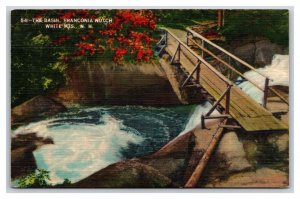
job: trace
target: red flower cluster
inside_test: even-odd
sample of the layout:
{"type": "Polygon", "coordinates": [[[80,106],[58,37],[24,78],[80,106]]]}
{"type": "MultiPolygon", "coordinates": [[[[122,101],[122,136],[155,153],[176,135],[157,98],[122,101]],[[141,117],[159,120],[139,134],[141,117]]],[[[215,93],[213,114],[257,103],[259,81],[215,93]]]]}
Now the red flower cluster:
{"type": "Polygon", "coordinates": [[[149,61],[152,55],[153,55],[153,51],[150,49],[141,49],[137,52],[136,59],[138,60],[142,60],[149,61]]]}
{"type": "Polygon", "coordinates": [[[60,18],[61,19],[69,19],[76,16],[76,13],[73,11],[69,11],[71,12],[66,12],[61,15],[60,18]]]}
{"type": "Polygon", "coordinates": [[[77,53],[74,54],[78,55],[94,55],[96,51],[96,49],[95,44],[82,42],[80,42],[77,44],[75,45],[79,48],[78,49],[77,53]]]}
{"type": "MultiPolygon", "coordinates": [[[[152,58],[153,54],[152,46],[155,42],[151,35],[156,27],[156,19],[151,10],[121,10],[115,14],[111,24],[95,26],[93,28],[71,29],[66,32],[66,30],[55,30],[53,44],[59,46],[66,47],[61,49],[65,50],[64,54],[65,60],[70,60],[75,57],[88,56],[93,56],[97,53],[102,53],[106,50],[111,51],[112,57],[115,62],[120,63],[125,60],[148,61],[152,58]]],[[[101,13],[90,10],[60,10],[55,13],[50,13],[48,17],[56,15],[61,19],[80,18],[99,18],[101,13]]],[[[42,13],[37,13],[35,16],[44,17],[49,13],[47,11],[42,13]]]]}
{"type": "Polygon", "coordinates": [[[108,29],[110,30],[101,30],[100,33],[101,35],[105,35],[112,36],[116,34],[116,30],[112,29],[108,29]]]}
{"type": "Polygon", "coordinates": [[[146,61],[150,60],[154,53],[151,48],[151,44],[156,41],[150,36],[150,32],[156,28],[155,17],[151,11],[142,10],[134,11],[128,10],[124,10],[117,13],[113,19],[113,23],[109,24],[106,30],[100,31],[100,34],[106,38],[106,43],[111,49],[114,53],[114,61],[119,63],[124,60],[124,55],[133,56],[136,61],[146,61]]]}
{"type": "Polygon", "coordinates": [[[124,26],[129,25],[131,29],[132,28],[136,28],[138,26],[144,27],[148,27],[153,30],[156,28],[155,17],[152,11],[146,10],[134,10],[136,11],[128,10],[124,10],[119,12],[118,12],[114,18],[113,23],[112,22],[109,26],[109,29],[121,30],[123,27],[124,26]]]}
{"type": "Polygon", "coordinates": [[[118,62],[123,60],[124,59],[124,55],[128,52],[127,51],[126,49],[118,48],[115,50],[114,58],[113,58],[115,62],[118,62]]]}

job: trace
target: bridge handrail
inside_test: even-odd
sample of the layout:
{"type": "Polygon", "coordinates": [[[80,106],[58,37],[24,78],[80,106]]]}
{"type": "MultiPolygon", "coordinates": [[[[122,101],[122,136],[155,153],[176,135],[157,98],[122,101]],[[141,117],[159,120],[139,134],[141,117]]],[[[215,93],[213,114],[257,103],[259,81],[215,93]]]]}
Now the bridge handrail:
{"type": "Polygon", "coordinates": [[[191,41],[195,45],[205,52],[210,55],[218,61],[226,66],[232,70],[244,79],[251,83],[252,84],[260,90],[264,92],[264,89],[262,88],[250,79],[244,76],[244,74],[243,74],[236,69],[232,66],[226,62],[219,58],[210,51],[197,43],[195,40],[191,39],[188,40],[191,41]]]}
{"type": "MultiPolygon", "coordinates": [[[[268,94],[269,91],[273,92],[273,93],[281,99],[284,103],[289,104],[288,100],[287,100],[275,90],[273,88],[269,87],[269,80],[274,81],[274,80],[267,76],[263,74],[256,70],[256,68],[255,68],[246,62],[242,60],[226,50],[214,43],[209,40],[193,30],[189,28],[186,28],[187,32],[193,35],[193,37],[196,37],[202,40],[202,45],[204,41],[222,52],[226,54],[231,58],[232,58],[250,69],[260,75],[265,78],[265,85],[263,89],[251,80],[247,78],[238,71],[232,66],[229,66],[229,64],[225,64],[223,60],[220,62],[222,63],[238,74],[264,93],[263,96],[263,107],[266,107],[268,94]]],[[[203,47],[205,46],[203,44],[202,46],[198,45],[196,46],[200,47],[202,51],[207,51],[212,52],[203,47]]],[[[189,40],[193,41],[195,40],[191,39],[189,40]]],[[[188,40],[188,35],[187,37],[187,42],[188,40]]],[[[220,61],[219,58],[218,61],[220,61]]]]}
{"type": "Polygon", "coordinates": [[[254,71],[260,75],[264,77],[269,79],[269,80],[273,81],[272,79],[256,70],[256,68],[255,68],[246,62],[242,60],[226,50],[212,42],[198,33],[193,30],[189,28],[186,28],[186,30],[192,34],[192,35],[197,37],[214,47],[226,54],[237,61],[245,66],[250,69],[254,71]]]}
{"type": "MultiPolygon", "coordinates": [[[[203,39],[202,42],[204,41],[210,44],[228,55],[233,58],[234,58],[242,63],[244,63],[251,68],[253,68],[252,70],[263,76],[265,79],[264,88],[262,88],[250,80],[246,78],[242,75],[242,76],[260,90],[263,91],[263,95],[262,106],[266,108],[268,95],[269,91],[273,92],[273,93],[281,99],[284,103],[289,104],[288,100],[287,100],[277,92],[269,86],[269,80],[273,81],[273,80],[257,71],[255,68],[242,60],[238,58],[224,49],[220,47],[212,42],[208,40],[199,34],[188,28],[187,27],[187,31],[192,31],[201,39],[203,39]]],[[[175,55],[177,51],[181,46],[183,47],[193,56],[200,62],[207,66],[208,69],[210,70],[229,86],[235,85],[230,81],[230,80],[223,76],[223,74],[221,73],[216,69],[201,56],[199,55],[194,51],[186,44],[179,39],[174,33],[167,28],[161,28],[159,29],[163,30],[174,38],[178,43],[178,47],[175,53],[175,55]]],[[[165,34],[164,38],[166,42],[165,47],[167,44],[167,34],[165,34]]],[[[232,66],[228,68],[232,69],[232,66]]],[[[236,69],[233,71],[237,72],[236,69]]],[[[192,34],[194,33],[189,32],[192,34]]],[[[227,63],[226,66],[228,66],[227,63]]]]}
{"type": "Polygon", "coordinates": [[[226,78],[210,64],[200,56],[197,54],[192,50],[184,43],[173,33],[167,28],[161,28],[161,29],[166,31],[167,32],[182,46],[192,55],[200,61],[205,65],[214,73],[224,82],[228,85],[233,85],[233,83],[226,78]]]}

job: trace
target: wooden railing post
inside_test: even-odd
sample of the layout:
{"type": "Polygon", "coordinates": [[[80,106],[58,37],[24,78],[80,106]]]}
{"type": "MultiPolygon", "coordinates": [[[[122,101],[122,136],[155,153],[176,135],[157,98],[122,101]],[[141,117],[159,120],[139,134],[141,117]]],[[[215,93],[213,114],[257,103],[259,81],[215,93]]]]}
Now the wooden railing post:
{"type": "MultiPolygon", "coordinates": [[[[230,81],[231,71],[231,69],[230,71],[228,67],[227,70],[227,77],[230,81]]],[[[229,55],[228,60],[228,64],[231,65],[231,58],[229,55]]]]}
{"type": "Polygon", "coordinates": [[[179,42],[178,51],[178,62],[180,62],[180,58],[181,48],[181,44],[179,42]]]}
{"type": "Polygon", "coordinates": [[[227,87],[228,88],[226,94],[226,101],[225,110],[225,114],[229,114],[230,100],[230,94],[232,85],[228,84],[227,87]]]}
{"type": "Polygon", "coordinates": [[[168,33],[169,32],[165,31],[165,43],[166,47],[168,43],[168,33]]]}
{"type": "Polygon", "coordinates": [[[204,122],[205,118],[203,114],[201,116],[201,129],[205,129],[205,120],[204,122]]]}
{"type": "Polygon", "coordinates": [[[202,38],[201,40],[201,44],[202,48],[201,55],[204,60],[204,50],[203,50],[205,46],[204,44],[204,40],[202,38]]]}
{"type": "Polygon", "coordinates": [[[199,83],[200,86],[200,70],[201,62],[199,59],[198,62],[199,63],[197,68],[196,71],[196,82],[199,83]]]}
{"type": "Polygon", "coordinates": [[[189,37],[190,33],[191,32],[187,31],[186,42],[187,46],[189,46],[189,37]]]}
{"type": "MultiPolygon", "coordinates": [[[[177,46],[173,56],[172,57],[170,61],[171,64],[173,64],[173,63],[176,58],[178,51],[180,51],[180,41],[177,46]]],[[[180,56],[179,54],[179,58],[180,60],[180,56]]]]}
{"type": "Polygon", "coordinates": [[[269,78],[266,78],[265,81],[264,89],[263,102],[263,107],[266,108],[267,104],[268,93],[269,85],[269,78]]]}

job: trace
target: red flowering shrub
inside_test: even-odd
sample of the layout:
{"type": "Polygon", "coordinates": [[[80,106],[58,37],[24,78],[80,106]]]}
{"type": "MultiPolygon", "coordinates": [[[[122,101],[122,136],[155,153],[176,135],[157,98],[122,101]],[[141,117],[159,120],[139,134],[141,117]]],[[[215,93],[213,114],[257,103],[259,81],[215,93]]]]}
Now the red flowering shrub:
{"type": "Polygon", "coordinates": [[[156,27],[155,18],[152,11],[147,10],[133,10],[135,11],[128,10],[124,10],[117,13],[114,18],[112,23],[108,25],[107,29],[100,31],[100,34],[106,38],[106,43],[114,53],[114,61],[119,63],[124,60],[125,55],[129,60],[133,59],[137,61],[148,61],[153,55],[152,45],[156,41],[151,34],[152,34],[156,27]]]}
{"type": "MultiPolygon", "coordinates": [[[[99,23],[94,23],[92,28],[86,28],[62,29],[54,30],[55,32],[52,36],[52,43],[64,52],[61,60],[66,61],[88,57],[97,57],[103,55],[106,59],[111,55],[112,60],[118,63],[125,61],[149,61],[154,54],[152,49],[156,40],[153,39],[153,35],[156,28],[156,18],[151,10],[122,10],[120,11],[109,11],[110,14],[114,13],[112,22],[107,24],[99,23]]],[[[103,16],[103,11],[89,10],[60,10],[50,14],[46,11],[37,13],[35,17],[55,17],[63,21],[69,20],[73,18],[78,18],[95,19],[103,16]]]]}

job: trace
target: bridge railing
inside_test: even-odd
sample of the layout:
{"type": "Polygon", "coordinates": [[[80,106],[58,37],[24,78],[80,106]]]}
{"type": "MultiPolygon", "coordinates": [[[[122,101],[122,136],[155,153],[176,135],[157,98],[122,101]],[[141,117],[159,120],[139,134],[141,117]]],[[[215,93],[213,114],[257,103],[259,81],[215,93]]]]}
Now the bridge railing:
{"type": "Polygon", "coordinates": [[[204,119],[208,119],[211,114],[221,102],[225,97],[225,114],[218,117],[227,117],[229,113],[230,101],[230,97],[231,87],[233,86],[232,82],[225,77],[209,63],[202,57],[195,52],[188,46],[183,42],[174,34],[169,30],[166,28],[162,28],[165,32],[164,36],[163,36],[165,44],[165,47],[168,46],[169,40],[171,38],[173,38],[177,43],[176,51],[174,53],[170,61],[172,63],[174,63],[176,58],[180,63],[181,56],[180,56],[183,50],[195,59],[196,63],[196,64],[193,70],[189,75],[182,85],[182,87],[186,85],[188,81],[192,78],[195,73],[196,77],[196,81],[199,82],[201,74],[200,70],[201,64],[203,64],[221,80],[223,81],[226,86],[226,88],[219,98],[215,102],[210,110],[204,115],[203,115],[201,119],[202,127],[204,127],[204,119]]]}
{"type": "Polygon", "coordinates": [[[205,54],[207,54],[213,58],[217,61],[221,63],[225,66],[230,70],[234,72],[240,76],[242,78],[246,80],[263,92],[262,106],[266,108],[267,104],[268,94],[270,90],[284,102],[287,104],[290,103],[281,95],[275,90],[269,86],[269,82],[274,80],[261,73],[255,68],[246,62],[242,60],[236,56],[222,48],[204,37],[193,30],[189,28],[187,28],[187,35],[186,40],[187,46],[194,45],[201,49],[201,56],[204,60],[205,58],[205,54]],[[250,79],[245,77],[243,73],[242,73],[237,69],[229,63],[228,62],[223,60],[212,52],[205,46],[209,46],[208,45],[213,48],[218,50],[225,54],[229,57],[229,62],[233,60],[236,62],[241,64],[246,67],[250,70],[254,71],[265,79],[263,88],[256,83],[254,82],[250,79]],[[200,44],[195,40],[193,39],[195,38],[200,39],[200,44]],[[192,44],[189,43],[191,42],[192,44]]]}

